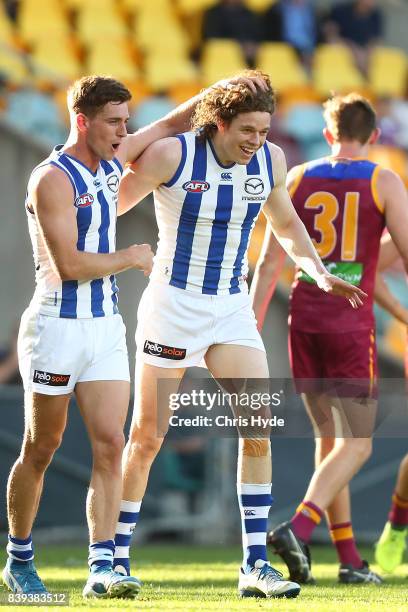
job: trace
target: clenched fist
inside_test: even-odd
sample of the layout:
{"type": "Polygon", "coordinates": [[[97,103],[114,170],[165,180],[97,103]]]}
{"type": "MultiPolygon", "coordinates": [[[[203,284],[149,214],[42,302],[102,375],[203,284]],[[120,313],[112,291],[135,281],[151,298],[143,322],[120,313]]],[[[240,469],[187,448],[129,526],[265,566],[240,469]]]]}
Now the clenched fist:
{"type": "Polygon", "coordinates": [[[149,276],[151,272],[153,263],[153,258],[154,254],[149,244],[143,244],[139,245],[135,244],[127,248],[128,252],[131,258],[131,267],[138,269],[143,270],[145,276],[149,276]]]}

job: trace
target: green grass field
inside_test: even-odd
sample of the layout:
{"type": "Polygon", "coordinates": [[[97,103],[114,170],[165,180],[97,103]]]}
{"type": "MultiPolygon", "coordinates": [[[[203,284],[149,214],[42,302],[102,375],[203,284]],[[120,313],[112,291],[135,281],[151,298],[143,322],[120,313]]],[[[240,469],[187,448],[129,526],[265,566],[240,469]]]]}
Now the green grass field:
{"type": "MultiPolygon", "coordinates": [[[[140,561],[135,572],[144,582],[143,589],[136,601],[122,600],[82,600],[81,592],[87,576],[86,561],[87,547],[38,547],[36,559],[37,569],[49,589],[54,592],[68,591],[70,595],[70,610],[83,609],[101,610],[105,609],[170,610],[188,611],[211,610],[274,610],[287,612],[291,611],[306,612],[361,612],[365,611],[408,612],[408,566],[404,566],[382,586],[343,586],[336,584],[337,574],[337,562],[333,549],[313,547],[314,563],[313,572],[318,581],[318,586],[303,587],[300,596],[294,600],[240,599],[237,595],[237,571],[240,560],[240,550],[236,548],[204,548],[166,545],[162,546],[147,546],[140,550],[140,561]]],[[[284,567],[271,556],[272,563],[283,572],[284,567]]],[[[372,550],[364,550],[369,562],[372,558],[372,550]]],[[[67,608],[53,606],[47,610],[63,610],[67,608]]],[[[18,608],[9,606],[8,610],[18,608]]]]}

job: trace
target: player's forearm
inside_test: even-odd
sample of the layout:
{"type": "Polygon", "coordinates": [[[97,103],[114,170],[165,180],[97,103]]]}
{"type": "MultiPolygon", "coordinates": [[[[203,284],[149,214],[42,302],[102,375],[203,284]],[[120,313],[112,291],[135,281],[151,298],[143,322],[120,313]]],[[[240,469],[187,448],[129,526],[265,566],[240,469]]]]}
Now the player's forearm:
{"type": "Polygon", "coordinates": [[[257,264],[251,286],[250,294],[252,298],[253,309],[257,320],[257,326],[259,330],[262,330],[267,311],[278,281],[285,259],[285,254],[282,252],[273,259],[266,257],[262,258],[257,264]]]}
{"type": "Polygon", "coordinates": [[[222,80],[208,88],[203,90],[195,96],[182,103],[165,116],[161,121],[168,136],[170,136],[187,131],[191,130],[191,117],[197,105],[213,87],[221,86],[226,87],[228,80],[222,80]]]}
{"type": "Polygon", "coordinates": [[[273,229],[276,237],[283,248],[299,268],[303,270],[312,278],[317,281],[319,277],[328,273],[322,262],[302,222],[296,214],[284,228],[273,229]]]}
{"type": "Polygon", "coordinates": [[[206,90],[189,99],[175,108],[161,120],[163,131],[166,136],[173,136],[178,133],[182,133],[191,130],[191,118],[195,108],[198,103],[202,98],[206,90]]]}
{"type": "Polygon", "coordinates": [[[377,304],[387,311],[395,318],[404,324],[408,326],[408,309],[406,309],[390,291],[383,278],[380,274],[377,274],[374,292],[374,297],[377,304]]]}
{"type": "Polygon", "coordinates": [[[57,274],[64,281],[68,280],[87,281],[118,273],[137,266],[137,262],[128,248],[117,251],[113,253],[93,253],[77,251],[69,258],[60,262],[54,262],[57,274]]]}

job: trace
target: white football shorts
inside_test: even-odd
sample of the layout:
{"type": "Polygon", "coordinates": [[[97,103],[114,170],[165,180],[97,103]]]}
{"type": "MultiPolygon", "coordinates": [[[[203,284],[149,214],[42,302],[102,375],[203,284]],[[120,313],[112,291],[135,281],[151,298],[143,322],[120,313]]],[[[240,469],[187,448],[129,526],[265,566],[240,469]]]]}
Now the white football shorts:
{"type": "Polygon", "coordinates": [[[156,281],[151,281],[142,296],[137,313],[136,346],[136,360],[152,365],[167,368],[180,368],[203,365],[203,358],[211,345],[228,344],[247,346],[265,351],[262,339],[258,331],[248,291],[229,295],[208,295],[182,289],[156,281]]]}
{"type": "Polygon", "coordinates": [[[42,315],[32,308],[28,308],[22,315],[18,339],[18,349],[19,365],[25,391],[34,392],[49,395],[61,395],[71,393],[78,382],[106,380],[130,380],[128,356],[126,343],[125,326],[120,314],[89,319],[70,319],[42,315]]]}

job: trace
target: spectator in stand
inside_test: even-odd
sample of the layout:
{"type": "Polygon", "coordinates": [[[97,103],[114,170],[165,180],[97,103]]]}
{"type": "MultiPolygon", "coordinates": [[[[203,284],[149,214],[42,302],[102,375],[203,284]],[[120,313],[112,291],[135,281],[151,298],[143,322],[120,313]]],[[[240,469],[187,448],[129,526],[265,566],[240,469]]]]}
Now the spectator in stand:
{"type": "Polygon", "coordinates": [[[367,68],[370,51],[372,47],[378,44],[383,34],[384,20],[382,11],[377,5],[377,0],[356,0],[335,5],[330,12],[327,20],[324,25],[324,34],[327,42],[332,43],[344,43],[350,46],[353,51],[357,65],[364,75],[367,73],[367,68]]]}
{"type": "Polygon", "coordinates": [[[13,22],[17,21],[18,12],[20,1],[21,0],[3,0],[3,2],[6,14],[8,15],[13,22]]]}
{"type": "Polygon", "coordinates": [[[259,18],[255,13],[245,6],[243,0],[222,0],[204,14],[203,27],[203,40],[214,38],[229,39],[235,39],[241,44],[246,60],[250,66],[253,66],[258,43],[260,42],[261,36],[261,30],[259,18]]]}
{"type": "Polygon", "coordinates": [[[294,47],[299,54],[306,67],[310,67],[311,58],[317,41],[317,24],[315,11],[311,0],[279,0],[279,2],[271,6],[266,12],[263,19],[264,27],[264,39],[268,41],[282,41],[287,43],[294,47]]]}

